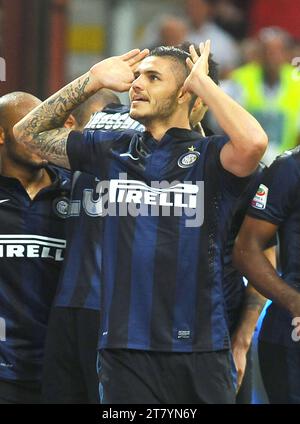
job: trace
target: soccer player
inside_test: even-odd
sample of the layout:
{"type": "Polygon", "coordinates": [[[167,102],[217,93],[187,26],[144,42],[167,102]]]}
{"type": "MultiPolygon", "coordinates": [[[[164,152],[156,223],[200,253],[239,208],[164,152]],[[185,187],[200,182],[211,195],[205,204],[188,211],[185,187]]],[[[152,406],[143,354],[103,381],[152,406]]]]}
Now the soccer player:
{"type": "Polygon", "coordinates": [[[300,403],[300,356],[299,333],[299,319],[292,319],[299,316],[300,312],[299,304],[300,272],[299,258],[300,252],[299,236],[300,226],[299,184],[300,180],[300,152],[298,147],[283,154],[277,158],[266,173],[252,202],[252,206],[249,210],[236,243],[235,252],[236,265],[250,278],[252,283],[264,296],[274,301],[268,308],[259,335],[259,357],[262,377],[270,403],[300,403]],[[277,231],[279,236],[281,278],[275,270],[262,254],[264,247],[277,231]]]}
{"type": "Polygon", "coordinates": [[[35,96],[21,92],[14,92],[0,98],[0,154],[1,158],[0,191],[1,195],[0,202],[0,308],[1,326],[0,353],[0,403],[39,403],[41,390],[41,378],[45,339],[49,312],[56,289],[65,249],[65,220],[68,208],[68,199],[70,187],[69,172],[49,165],[37,155],[29,151],[21,144],[17,144],[13,136],[12,128],[16,122],[41,103],[35,96]]]}
{"type": "MultiPolygon", "coordinates": [[[[263,176],[263,171],[264,167],[260,165],[257,170],[252,176],[251,180],[247,188],[239,200],[233,219],[230,233],[226,247],[224,258],[224,274],[223,287],[229,330],[231,337],[233,355],[238,374],[238,383],[237,404],[250,404],[252,401],[253,376],[252,369],[252,350],[251,346],[253,334],[260,314],[267,300],[262,296],[248,283],[246,288],[244,281],[243,276],[233,265],[232,256],[234,241],[238,233],[246,214],[249,205],[263,176]]],[[[274,266],[276,262],[275,253],[276,238],[272,238],[266,247],[264,253],[274,266]]]]}
{"type": "MultiPolygon", "coordinates": [[[[229,330],[234,361],[237,373],[237,391],[236,404],[252,404],[253,377],[253,371],[252,348],[251,346],[253,335],[258,319],[267,299],[261,296],[249,283],[246,288],[243,276],[234,266],[232,262],[232,254],[235,239],[238,233],[250,203],[262,178],[263,172],[265,168],[264,164],[259,164],[258,168],[252,175],[247,187],[240,197],[233,216],[228,238],[225,249],[224,258],[223,284],[224,298],[226,309],[225,311],[229,330]]],[[[271,240],[264,253],[275,267],[276,261],[275,248],[276,242],[276,238],[271,240]]],[[[191,126],[203,135],[203,129],[198,119],[198,108],[194,106],[191,115],[191,126]]]]}
{"type": "MultiPolygon", "coordinates": [[[[256,292],[250,284],[246,288],[242,274],[233,266],[232,259],[232,253],[235,239],[238,233],[250,203],[260,183],[265,167],[261,162],[256,170],[251,176],[247,187],[240,197],[235,209],[228,238],[225,249],[224,258],[223,287],[227,321],[230,335],[234,361],[237,372],[237,391],[236,404],[250,404],[252,401],[253,376],[252,369],[252,351],[251,344],[253,335],[257,321],[264,306],[266,299],[256,292]]],[[[190,115],[190,122],[193,129],[204,136],[209,130],[202,128],[201,123],[207,108],[202,107],[200,97],[195,102],[190,115]]],[[[275,265],[275,248],[271,246],[276,244],[276,239],[271,241],[270,246],[264,253],[275,265]]],[[[217,71],[217,64],[210,59],[211,64],[210,70],[217,71]]],[[[188,52],[190,43],[185,43],[179,46],[188,52]]],[[[218,83],[217,73],[215,73],[213,80],[218,83]]],[[[200,54],[198,48],[194,46],[198,54],[200,54]]]]}
{"type": "MultiPolygon", "coordinates": [[[[100,180],[91,175],[77,171],[73,176],[69,215],[66,222],[67,232],[67,245],[65,258],[56,296],[50,316],[46,342],[43,379],[43,403],[66,403],[70,404],[85,403],[99,403],[98,379],[96,368],[96,359],[100,320],[101,247],[102,217],[96,210],[92,213],[88,213],[86,205],[87,194],[96,192],[100,180]],[[84,256],[78,249],[79,243],[84,249],[84,256]],[[91,234],[98,234],[95,238],[90,240],[91,234]]],[[[118,97],[111,91],[103,89],[95,94],[75,109],[66,122],[65,126],[76,130],[83,129],[86,123],[91,130],[121,131],[131,126],[136,130],[145,128],[138,124],[129,117],[129,110],[127,106],[120,106],[118,97]],[[95,111],[99,111],[87,124],[90,116],[95,111]]]]}
{"type": "Polygon", "coordinates": [[[229,334],[224,315],[224,301],[222,293],[222,257],[227,230],[236,201],[248,181],[248,176],[255,170],[267,144],[267,137],[255,119],[218,88],[208,75],[208,61],[210,42],[200,46],[201,58],[192,47],[189,55],[181,49],[162,47],[150,52],[136,50],[99,62],[89,72],[58,92],[14,127],[15,138],[29,146],[41,156],[82,171],[92,173],[102,181],[94,205],[104,215],[103,248],[102,321],[100,337],[100,363],[101,402],[109,403],[235,403],[235,391],[232,376],[229,334]],[[72,132],[60,127],[74,106],[102,87],[123,91],[130,90],[131,117],[144,124],[147,131],[140,135],[130,130],[117,133],[100,131],[72,132]],[[211,110],[229,137],[202,137],[190,130],[189,113],[196,97],[200,97],[211,110]]]}

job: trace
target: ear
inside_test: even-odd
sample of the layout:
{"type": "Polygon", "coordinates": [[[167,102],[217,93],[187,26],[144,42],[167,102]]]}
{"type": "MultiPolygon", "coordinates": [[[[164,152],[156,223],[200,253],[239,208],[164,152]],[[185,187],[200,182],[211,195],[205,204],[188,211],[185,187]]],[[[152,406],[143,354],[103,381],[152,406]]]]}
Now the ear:
{"type": "Polygon", "coordinates": [[[5,133],[4,128],[0,126],[0,145],[4,145],[5,143],[5,133]]]}
{"type": "Polygon", "coordinates": [[[208,108],[203,102],[201,98],[197,97],[197,99],[196,99],[193,107],[190,114],[190,122],[192,126],[193,127],[202,120],[208,108]]]}
{"type": "Polygon", "coordinates": [[[178,104],[183,105],[181,104],[187,103],[188,105],[190,101],[192,96],[191,95],[189,92],[183,92],[183,88],[181,88],[178,95],[178,104]]]}
{"type": "Polygon", "coordinates": [[[77,122],[75,118],[71,113],[66,120],[64,124],[65,129],[66,128],[73,129],[77,127],[77,122]]]}

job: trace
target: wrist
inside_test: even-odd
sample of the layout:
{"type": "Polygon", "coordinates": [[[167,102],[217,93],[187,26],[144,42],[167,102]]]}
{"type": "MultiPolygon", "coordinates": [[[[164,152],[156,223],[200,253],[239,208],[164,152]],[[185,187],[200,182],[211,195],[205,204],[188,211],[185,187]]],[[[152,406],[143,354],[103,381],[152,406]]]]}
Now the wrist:
{"type": "Polygon", "coordinates": [[[104,86],[98,76],[96,76],[93,70],[94,67],[92,67],[86,74],[89,78],[89,89],[94,92],[95,92],[103,88],[104,88],[104,86]]]}
{"type": "Polygon", "coordinates": [[[208,90],[212,88],[215,84],[211,78],[207,75],[203,74],[199,75],[197,75],[197,79],[195,84],[194,85],[195,89],[194,90],[194,94],[195,94],[199,97],[203,98],[207,94],[208,90]]]}
{"type": "Polygon", "coordinates": [[[238,348],[249,351],[248,350],[251,344],[253,334],[251,331],[251,335],[249,332],[242,331],[238,331],[233,335],[232,340],[232,346],[233,344],[235,348],[238,348]]]}

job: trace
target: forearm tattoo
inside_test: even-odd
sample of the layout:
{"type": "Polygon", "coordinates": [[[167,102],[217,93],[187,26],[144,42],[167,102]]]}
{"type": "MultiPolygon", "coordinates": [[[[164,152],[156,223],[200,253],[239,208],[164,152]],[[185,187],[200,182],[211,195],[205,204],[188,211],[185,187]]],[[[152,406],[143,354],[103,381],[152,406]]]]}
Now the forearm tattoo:
{"type": "Polygon", "coordinates": [[[67,139],[69,134],[71,130],[64,128],[57,129],[43,132],[33,138],[33,143],[30,144],[31,148],[38,152],[41,157],[55,164],[69,169],[70,166],[67,154],[67,139]]]}
{"type": "Polygon", "coordinates": [[[52,96],[31,112],[22,120],[16,125],[17,137],[17,141],[25,143],[33,149],[44,158],[58,165],[64,166],[68,165],[66,146],[67,138],[70,130],[62,127],[69,114],[75,107],[83,102],[95,92],[87,88],[91,78],[87,75],[84,75],[71,83],[52,96]]]}
{"type": "Polygon", "coordinates": [[[256,311],[261,311],[263,308],[265,304],[266,300],[264,297],[257,293],[247,293],[244,301],[244,305],[246,309],[256,311]]]}

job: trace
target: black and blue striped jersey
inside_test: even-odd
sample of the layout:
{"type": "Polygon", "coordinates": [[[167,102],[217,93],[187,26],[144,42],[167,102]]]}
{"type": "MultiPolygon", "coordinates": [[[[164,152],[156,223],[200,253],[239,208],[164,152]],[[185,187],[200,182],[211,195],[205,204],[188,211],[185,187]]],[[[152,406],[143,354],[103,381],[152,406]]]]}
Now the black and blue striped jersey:
{"type": "MultiPolygon", "coordinates": [[[[55,306],[93,309],[100,310],[100,298],[102,243],[102,215],[97,208],[98,203],[96,201],[101,185],[99,178],[76,170],[72,179],[72,186],[68,218],[66,222],[67,228],[67,245],[65,258],[55,301],[55,306]]],[[[92,130],[99,129],[107,131],[120,131],[130,128],[139,132],[144,130],[143,126],[129,117],[129,110],[128,106],[112,104],[92,116],[85,128],[92,130]]]]}
{"type": "MultiPolygon", "coordinates": [[[[102,266],[102,326],[99,348],[125,348],[180,352],[217,350],[230,347],[229,336],[225,315],[223,288],[223,262],[224,248],[236,202],[248,183],[250,178],[239,178],[224,170],[220,162],[220,150],[227,141],[226,137],[200,137],[198,133],[186,129],[171,128],[158,144],[147,132],[140,134],[132,130],[118,133],[90,130],[83,133],[73,132],[69,136],[67,150],[72,169],[93,174],[102,181],[94,197],[98,210],[104,218],[102,266]]],[[[97,235],[90,234],[91,239],[97,235]]]]}
{"type": "MultiPolygon", "coordinates": [[[[299,259],[300,253],[300,148],[298,147],[292,150],[287,151],[276,159],[265,173],[257,192],[252,201],[252,205],[247,213],[252,217],[269,222],[278,226],[279,250],[279,259],[282,278],[290,285],[300,291],[300,263],[299,259]]],[[[278,344],[288,347],[299,348],[300,345],[293,340],[292,333],[295,328],[292,324],[293,317],[285,310],[281,308],[273,302],[268,308],[259,335],[260,339],[271,343],[278,344]]]]}
{"type": "Polygon", "coordinates": [[[68,171],[50,166],[48,169],[53,181],[51,185],[41,190],[32,201],[19,181],[14,178],[0,176],[0,321],[0,378],[12,380],[39,380],[41,375],[44,347],[49,311],[56,291],[60,269],[63,261],[66,244],[65,235],[65,221],[68,211],[70,184],[70,175],[68,171]]]}
{"type": "Polygon", "coordinates": [[[86,206],[87,202],[94,202],[90,194],[96,192],[99,180],[93,176],[79,171],[77,171],[73,174],[72,181],[72,187],[68,217],[66,221],[67,249],[66,247],[65,258],[60,277],[57,292],[54,303],[55,306],[65,307],[84,308],[98,310],[100,309],[101,257],[102,225],[102,217],[94,213],[86,214],[86,206]],[[91,234],[98,236],[91,238],[91,234]]]}
{"type": "MultiPolygon", "coordinates": [[[[224,280],[223,285],[225,302],[229,328],[232,333],[237,325],[241,312],[246,288],[243,276],[234,266],[232,260],[232,254],[235,240],[251,202],[261,181],[264,172],[266,168],[261,162],[255,172],[251,175],[249,183],[245,190],[240,197],[236,205],[229,236],[225,249],[224,260],[224,280]]],[[[277,243],[273,240],[270,246],[277,243]]]]}

